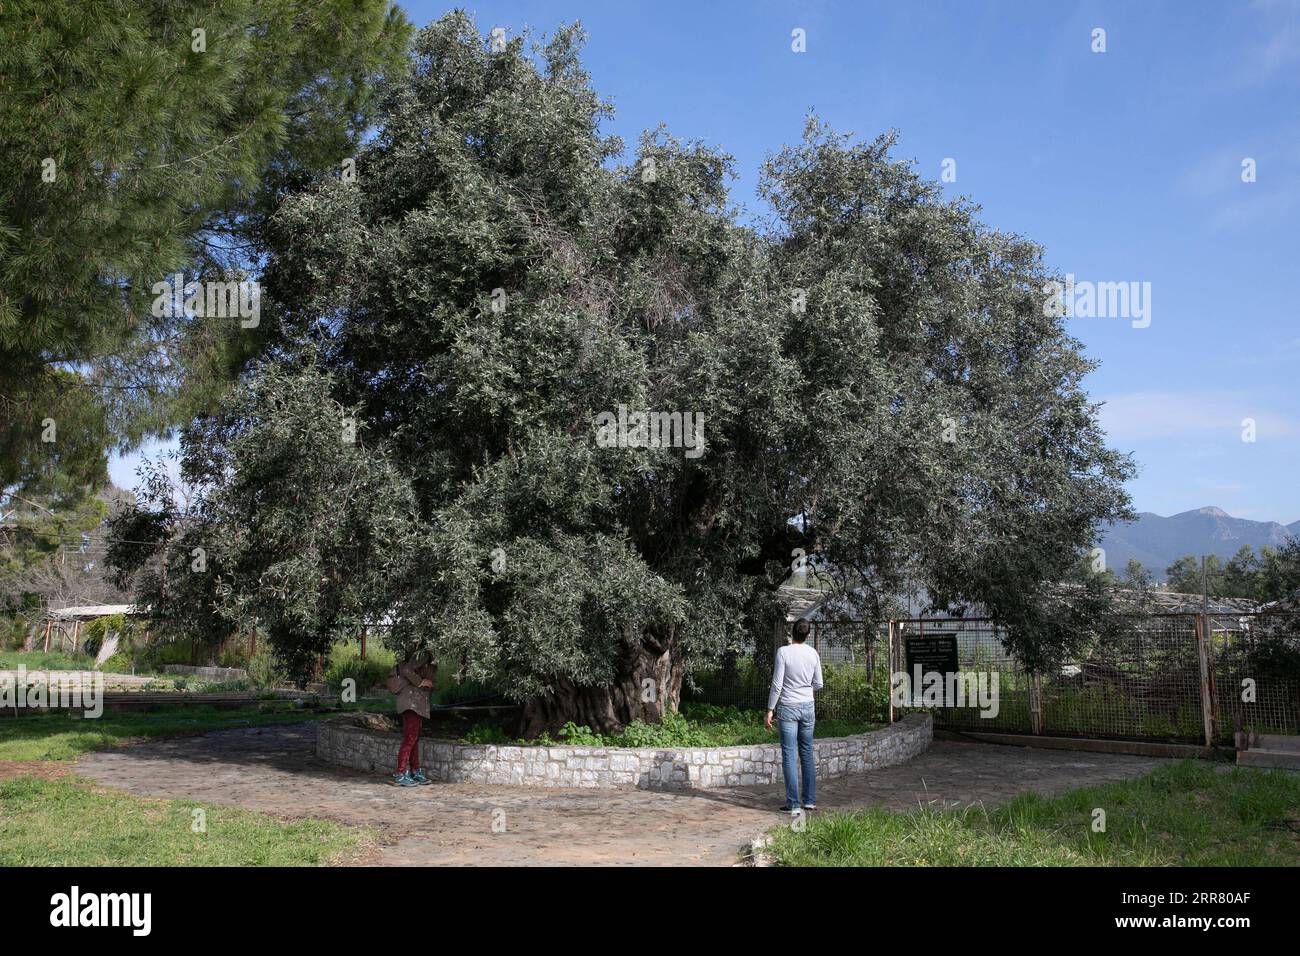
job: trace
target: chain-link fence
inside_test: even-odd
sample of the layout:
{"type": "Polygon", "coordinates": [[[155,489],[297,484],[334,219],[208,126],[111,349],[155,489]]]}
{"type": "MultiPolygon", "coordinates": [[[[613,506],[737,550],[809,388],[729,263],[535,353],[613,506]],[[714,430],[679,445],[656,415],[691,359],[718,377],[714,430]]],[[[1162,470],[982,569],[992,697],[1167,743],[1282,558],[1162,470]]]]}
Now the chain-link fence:
{"type": "MultiPolygon", "coordinates": [[[[883,722],[910,710],[930,710],[938,728],[961,731],[1091,737],[1187,743],[1228,743],[1236,730],[1292,734],[1300,732],[1300,613],[1244,614],[1157,613],[1119,617],[1074,659],[1046,673],[1028,673],[1005,647],[1002,630],[987,618],[914,618],[875,625],[859,621],[814,621],[809,642],[822,656],[826,687],[816,696],[818,717],[883,722]],[[959,677],[927,698],[910,680],[919,664],[923,674],[955,672],[959,677]],[[908,674],[909,682],[890,704],[891,675],[908,674]]],[[[694,676],[684,699],[755,709],[765,707],[771,672],[770,657],[741,655],[722,668],[694,676]]]]}

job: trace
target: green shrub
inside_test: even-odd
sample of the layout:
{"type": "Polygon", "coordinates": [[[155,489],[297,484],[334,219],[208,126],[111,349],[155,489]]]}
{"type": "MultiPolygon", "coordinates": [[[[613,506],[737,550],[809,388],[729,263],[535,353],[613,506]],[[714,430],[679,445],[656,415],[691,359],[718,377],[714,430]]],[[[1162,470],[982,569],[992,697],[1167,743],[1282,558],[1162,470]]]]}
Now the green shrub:
{"type": "Polygon", "coordinates": [[[175,664],[188,665],[192,663],[193,652],[190,641],[182,639],[167,640],[156,636],[147,644],[133,636],[127,643],[127,651],[137,673],[159,673],[164,665],[175,664]]]}
{"type": "Polygon", "coordinates": [[[1284,681],[1300,681],[1300,648],[1293,643],[1278,640],[1262,641],[1247,657],[1246,672],[1260,679],[1266,679],[1284,681]]]}
{"type": "Polygon", "coordinates": [[[35,619],[26,614],[19,613],[5,617],[0,624],[0,651],[20,651],[24,646],[27,636],[35,622],[35,619]]]}
{"type": "Polygon", "coordinates": [[[334,645],[331,649],[324,675],[324,682],[332,689],[336,690],[341,687],[344,680],[350,678],[355,680],[357,694],[364,694],[372,689],[383,685],[395,662],[395,655],[392,650],[382,647],[368,646],[366,659],[361,659],[359,642],[347,642],[334,645]]]}
{"type": "MultiPolygon", "coordinates": [[[[777,730],[767,730],[763,723],[764,710],[759,709],[743,710],[736,707],[694,703],[684,705],[680,713],[668,712],[659,723],[647,723],[637,720],[628,724],[620,734],[599,734],[587,726],[568,722],[554,734],[544,733],[534,740],[513,740],[497,722],[487,721],[475,725],[461,739],[466,742],[481,744],[516,744],[543,746],[578,746],[636,748],[678,748],[770,744],[777,741],[777,730]]],[[[821,738],[855,735],[874,729],[876,725],[864,722],[818,718],[814,736],[821,738]]]]}
{"type": "MultiPolygon", "coordinates": [[[[92,658],[96,657],[108,634],[114,632],[122,632],[126,626],[126,615],[114,615],[107,617],[97,618],[86,625],[81,646],[81,650],[92,658]]],[[[119,639],[119,646],[122,646],[123,641],[119,639]]]]}
{"type": "Polygon", "coordinates": [[[861,666],[842,664],[824,664],[823,669],[824,688],[816,694],[818,718],[836,720],[882,720],[887,718],[889,703],[888,684],[882,669],[872,672],[861,666]]]}
{"type": "Polygon", "coordinates": [[[231,679],[229,680],[203,681],[195,681],[189,689],[197,693],[225,693],[244,692],[253,689],[249,679],[231,679]]]}
{"type": "Polygon", "coordinates": [[[664,713],[661,723],[648,724],[636,719],[627,725],[623,732],[621,746],[634,748],[647,747],[699,747],[710,746],[714,738],[696,722],[676,712],[664,713]]]}
{"type": "Polygon", "coordinates": [[[119,638],[118,648],[120,652],[128,652],[132,649],[143,644],[144,624],[141,620],[122,614],[118,614],[94,619],[85,626],[82,648],[93,659],[102,647],[105,640],[112,634],[117,634],[119,638]]]}
{"type": "Polygon", "coordinates": [[[100,669],[102,671],[108,673],[132,673],[133,662],[130,655],[126,652],[118,651],[105,660],[100,669]]]}
{"type": "Polygon", "coordinates": [[[286,683],[287,679],[284,669],[280,666],[268,644],[264,643],[258,645],[256,651],[247,661],[245,665],[251,682],[256,688],[269,688],[282,686],[286,683]]]}
{"type": "Polygon", "coordinates": [[[507,733],[497,724],[485,722],[476,724],[467,731],[461,738],[463,742],[471,744],[488,745],[504,745],[513,742],[507,733]]]}
{"type": "Polygon", "coordinates": [[[232,639],[219,654],[217,663],[219,667],[246,669],[249,661],[248,641],[246,636],[238,639],[232,639]]]}

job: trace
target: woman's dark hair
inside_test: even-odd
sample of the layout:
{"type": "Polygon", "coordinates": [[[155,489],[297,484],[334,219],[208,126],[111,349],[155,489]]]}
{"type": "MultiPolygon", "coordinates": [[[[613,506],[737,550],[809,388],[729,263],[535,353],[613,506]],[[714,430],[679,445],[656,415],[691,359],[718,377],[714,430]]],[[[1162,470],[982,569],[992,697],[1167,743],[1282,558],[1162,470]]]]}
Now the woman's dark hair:
{"type": "Polygon", "coordinates": [[[799,620],[794,623],[793,630],[793,640],[798,643],[803,643],[807,638],[811,630],[809,622],[805,620],[799,620]]]}

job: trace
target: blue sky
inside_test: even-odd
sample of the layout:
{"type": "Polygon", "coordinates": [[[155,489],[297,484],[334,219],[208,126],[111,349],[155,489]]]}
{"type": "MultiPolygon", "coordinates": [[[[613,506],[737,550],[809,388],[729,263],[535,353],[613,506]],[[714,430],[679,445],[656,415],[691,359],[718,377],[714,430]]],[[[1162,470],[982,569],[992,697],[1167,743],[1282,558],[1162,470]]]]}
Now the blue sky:
{"type": "MultiPolygon", "coordinates": [[[[548,32],[579,19],[590,34],[584,60],[597,89],[614,103],[617,115],[608,128],[633,145],[640,130],[664,123],[675,135],[719,145],[736,157],[735,201],[753,209],[758,166],[767,152],[799,138],[809,108],[835,128],[869,138],[891,127],[901,132],[897,156],[914,159],[922,173],[938,180],[944,158],[955,159],[957,180],[944,188],[980,203],[986,224],[1040,241],[1052,265],[1083,280],[1151,282],[1150,326],[1136,329],[1127,318],[1071,318],[1070,329],[1102,365],[1087,382],[1114,446],[1134,452],[1142,471],[1130,486],[1137,509],[1167,514],[1213,503],[1240,517],[1291,522],[1300,518],[1296,475],[1300,469],[1300,306],[1297,302],[1300,248],[1300,2],[1008,2],[1004,0],[776,3],[560,1],[467,3],[482,30],[548,32]],[[807,52],[791,51],[793,29],[806,31],[807,52]],[[1255,160],[1256,182],[1242,182],[1242,160],[1255,160]],[[1095,28],[1105,29],[1106,53],[1092,52],[1095,28]],[[1245,418],[1255,421],[1256,441],[1241,440],[1245,418]]],[[[450,8],[442,3],[403,3],[415,24],[424,25],[450,8]]],[[[111,468],[118,484],[133,486],[134,455],[111,468]]]]}

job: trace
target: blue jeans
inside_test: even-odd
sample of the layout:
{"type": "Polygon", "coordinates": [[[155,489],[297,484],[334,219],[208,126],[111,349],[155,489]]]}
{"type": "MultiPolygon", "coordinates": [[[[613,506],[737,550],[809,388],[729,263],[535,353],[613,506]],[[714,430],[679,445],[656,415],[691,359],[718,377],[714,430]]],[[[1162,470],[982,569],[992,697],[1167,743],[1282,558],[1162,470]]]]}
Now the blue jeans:
{"type": "Polygon", "coordinates": [[[791,808],[815,805],[815,760],[813,746],[815,716],[813,703],[798,704],[778,704],[774,715],[779,723],[783,772],[786,789],[786,807],[791,808]],[[799,790],[800,778],[802,782],[803,797],[800,801],[799,790]],[[802,779],[799,773],[799,765],[802,765],[802,779]]]}

